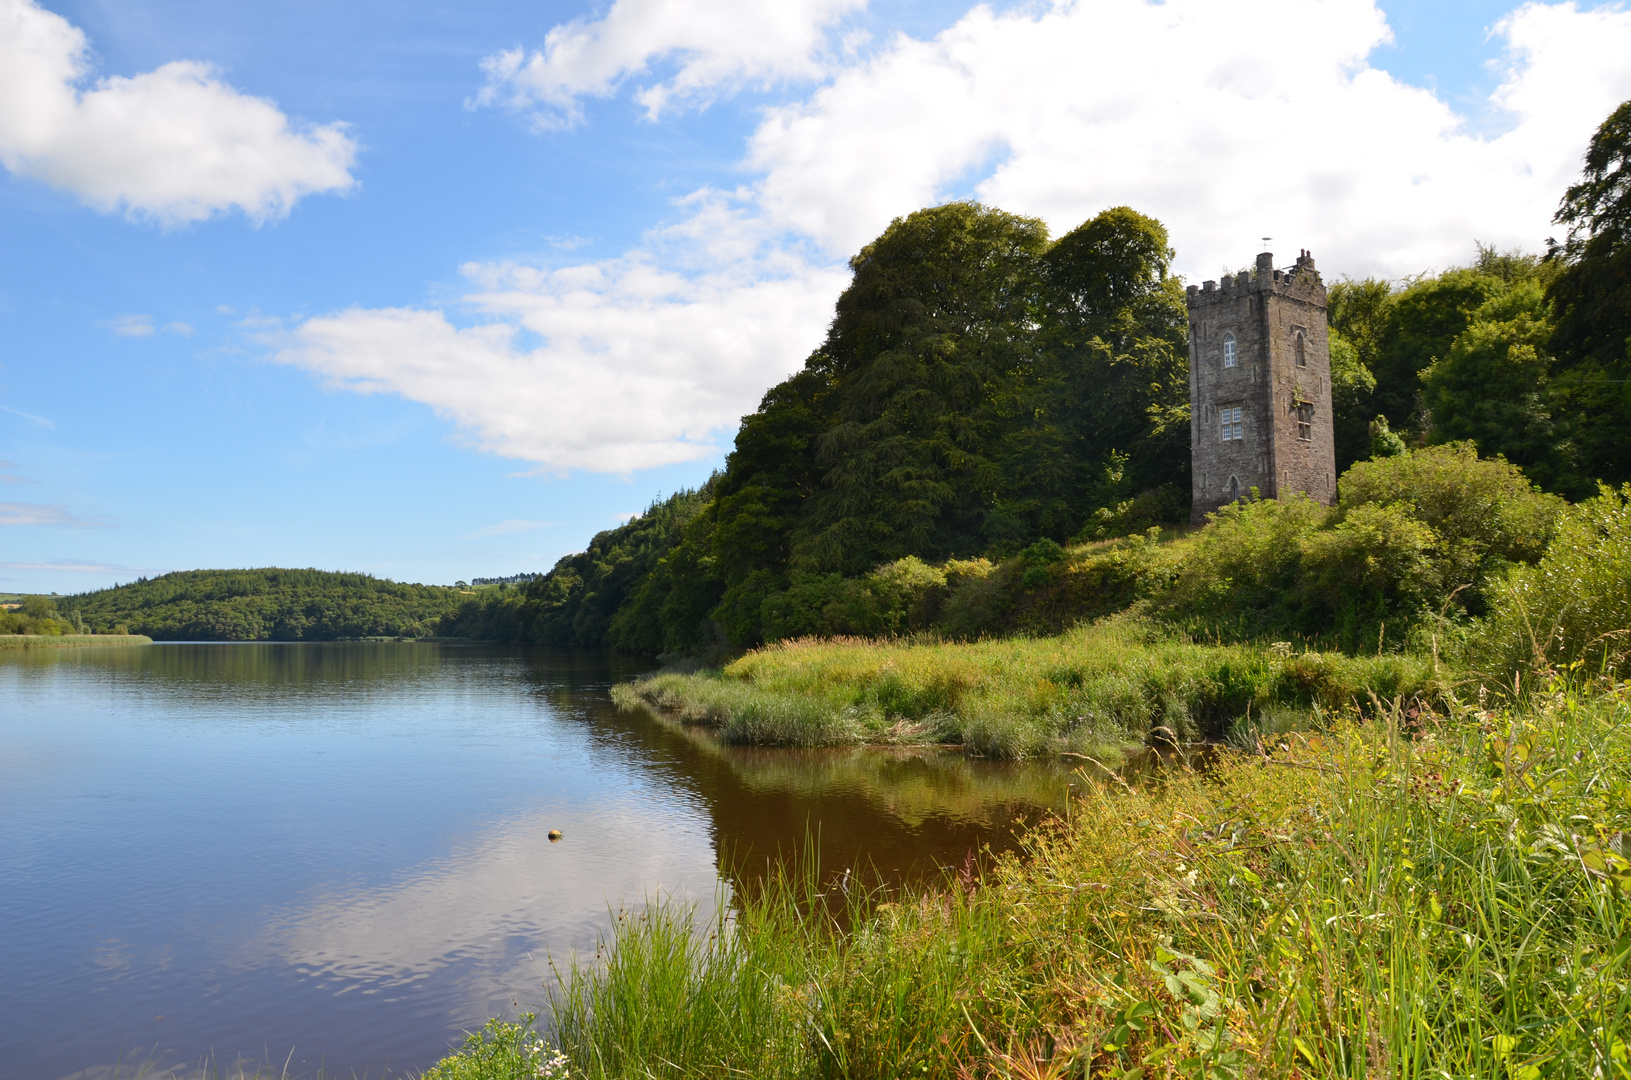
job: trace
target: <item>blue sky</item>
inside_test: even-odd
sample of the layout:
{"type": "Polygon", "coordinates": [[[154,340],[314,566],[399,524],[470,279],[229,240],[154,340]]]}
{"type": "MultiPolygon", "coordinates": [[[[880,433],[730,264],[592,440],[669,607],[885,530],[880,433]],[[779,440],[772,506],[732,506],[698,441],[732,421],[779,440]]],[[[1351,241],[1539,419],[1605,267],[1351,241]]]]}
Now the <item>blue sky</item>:
{"type": "Polygon", "coordinates": [[[915,0],[689,0],[461,5],[0,0],[0,408],[0,590],[73,592],[172,568],[306,564],[429,582],[542,569],[661,494],[698,483],[724,459],[737,418],[818,343],[850,254],[896,215],[947,198],[974,196],[1065,230],[1106,206],[1130,202],[1170,225],[1181,271],[1195,280],[1248,261],[1266,234],[1282,254],[1312,247],[1326,274],[1405,274],[1466,259],[1475,240],[1537,248],[1592,129],[1631,89],[1631,19],[1622,5],[1326,0],[1093,0],[975,7],[915,0]]]}

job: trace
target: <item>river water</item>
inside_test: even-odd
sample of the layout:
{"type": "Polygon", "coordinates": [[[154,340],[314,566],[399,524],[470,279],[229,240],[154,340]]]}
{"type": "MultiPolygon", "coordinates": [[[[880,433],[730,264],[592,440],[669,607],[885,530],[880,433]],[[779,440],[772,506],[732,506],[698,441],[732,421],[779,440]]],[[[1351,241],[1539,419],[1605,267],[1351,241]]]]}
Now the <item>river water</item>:
{"type": "Polygon", "coordinates": [[[192,1076],[201,1064],[270,1063],[273,1074],[387,1077],[430,1065],[483,1019],[541,1003],[550,963],[593,948],[614,910],[664,891],[709,902],[815,835],[826,870],[858,863],[894,880],[962,864],[971,848],[1008,846],[1017,821],[1061,803],[1070,775],[1058,766],[987,764],[940,752],[808,751],[732,748],[648,715],[616,712],[607,689],[647,665],[598,653],[494,647],[367,644],[188,644],[0,652],[0,1080],[192,1076]]]}

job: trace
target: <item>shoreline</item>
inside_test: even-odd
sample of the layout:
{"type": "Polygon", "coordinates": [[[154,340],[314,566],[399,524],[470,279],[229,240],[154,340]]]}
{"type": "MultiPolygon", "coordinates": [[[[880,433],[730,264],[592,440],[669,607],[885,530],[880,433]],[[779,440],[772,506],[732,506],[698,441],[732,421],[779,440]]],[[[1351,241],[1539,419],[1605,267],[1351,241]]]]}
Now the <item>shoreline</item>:
{"type": "Polygon", "coordinates": [[[153,644],[153,639],[144,635],[89,634],[57,635],[8,634],[0,636],[0,651],[51,648],[95,647],[149,645],[153,644]]]}

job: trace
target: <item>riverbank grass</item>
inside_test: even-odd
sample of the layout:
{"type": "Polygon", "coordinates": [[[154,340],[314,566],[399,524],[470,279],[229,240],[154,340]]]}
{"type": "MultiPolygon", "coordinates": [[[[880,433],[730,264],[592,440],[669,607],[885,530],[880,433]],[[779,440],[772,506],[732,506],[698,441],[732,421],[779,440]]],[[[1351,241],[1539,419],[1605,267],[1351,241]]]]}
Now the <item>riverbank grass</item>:
{"type": "Polygon", "coordinates": [[[0,650],[110,646],[151,645],[153,639],[143,635],[113,634],[66,634],[58,635],[36,634],[0,634],[0,650]]]}
{"type": "MultiPolygon", "coordinates": [[[[494,1024],[477,1046],[511,1030],[519,1044],[562,1056],[553,1074],[577,1078],[742,1076],[803,1078],[1374,1077],[1628,1077],[1631,1065],[1631,691],[1592,694],[1557,682],[1517,706],[1348,719],[1223,758],[1208,776],[1178,771],[1138,786],[1086,776],[1069,816],[1031,833],[1022,853],[997,859],[982,878],[954,874],[938,888],[895,895],[782,880],[737,898],[727,913],[667,901],[621,919],[603,952],[566,972],[540,1038],[494,1024]]],[[[539,1075],[534,1058],[522,1057],[515,1071],[458,1071],[476,1057],[471,1048],[426,1075],[441,1080],[539,1075]]]]}
{"type": "Polygon", "coordinates": [[[1050,637],[953,642],[931,640],[805,639],[765,646],[713,672],[659,673],[613,688],[614,699],[624,708],[651,707],[686,722],[713,725],[727,742],[765,745],[808,746],[860,743],[951,743],[994,758],[1072,751],[1097,755],[1140,743],[1152,728],[1165,725],[1180,741],[1222,737],[1244,722],[1262,730],[1301,720],[1312,710],[1333,712],[1379,700],[1435,700],[1444,690],[1429,658],[1393,654],[1371,657],[1296,651],[1288,644],[1268,646],[1198,644],[1131,621],[1110,620],[1050,637]]]}

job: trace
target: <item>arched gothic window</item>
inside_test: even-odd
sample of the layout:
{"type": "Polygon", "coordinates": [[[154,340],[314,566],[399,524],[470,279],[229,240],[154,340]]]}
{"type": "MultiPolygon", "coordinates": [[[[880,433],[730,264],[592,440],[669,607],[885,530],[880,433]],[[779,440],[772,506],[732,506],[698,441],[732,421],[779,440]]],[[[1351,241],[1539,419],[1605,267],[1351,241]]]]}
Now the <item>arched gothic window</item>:
{"type": "Polygon", "coordinates": [[[1294,351],[1296,366],[1300,368],[1306,367],[1307,363],[1305,345],[1305,337],[1303,331],[1298,331],[1295,336],[1294,343],[1294,351]]]}
{"type": "Polygon", "coordinates": [[[1230,368],[1237,366],[1236,338],[1232,333],[1226,333],[1223,340],[1223,367],[1230,368]]]}
{"type": "Polygon", "coordinates": [[[1240,495],[1240,483],[1236,476],[1231,475],[1228,484],[1228,496],[1231,501],[1239,500],[1240,495]]]}

